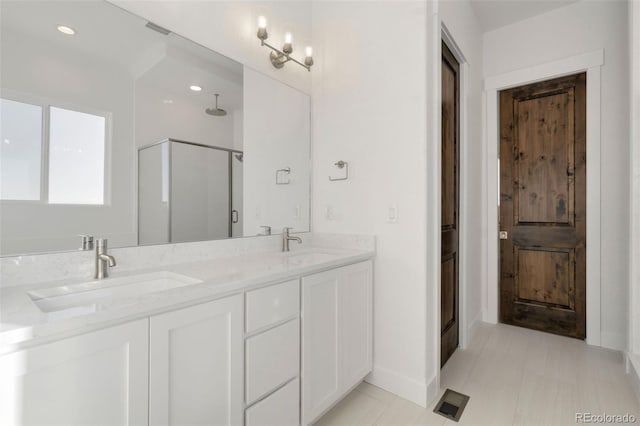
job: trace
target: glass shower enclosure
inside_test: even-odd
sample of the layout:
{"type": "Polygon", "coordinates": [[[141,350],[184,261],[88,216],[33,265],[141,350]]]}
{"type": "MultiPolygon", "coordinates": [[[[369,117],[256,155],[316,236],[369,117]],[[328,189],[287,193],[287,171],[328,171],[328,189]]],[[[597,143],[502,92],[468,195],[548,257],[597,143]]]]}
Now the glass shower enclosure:
{"type": "Polygon", "coordinates": [[[241,151],[173,139],[165,139],[159,142],[138,149],[138,245],[144,245],[198,241],[230,238],[242,235],[242,163],[243,155],[241,151]]]}

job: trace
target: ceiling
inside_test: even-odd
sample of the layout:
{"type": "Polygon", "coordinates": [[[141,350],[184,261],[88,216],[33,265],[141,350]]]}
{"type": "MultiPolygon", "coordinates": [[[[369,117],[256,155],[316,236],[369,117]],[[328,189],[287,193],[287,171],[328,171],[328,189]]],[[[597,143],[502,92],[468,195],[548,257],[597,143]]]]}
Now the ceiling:
{"type": "Polygon", "coordinates": [[[17,1],[3,2],[0,18],[1,37],[12,36],[16,41],[25,36],[39,41],[52,52],[73,52],[77,58],[92,62],[98,60],[118,68],[135,80],[137,84],[155,87],[160,98],[188,97],[203,107],[211,107],[214,102],[213,93],[220,93],[223,107],[233,109],[242,107],[242,65],[202,46],[173,33],[163,35],[145,27],[146,20],[103,1],[49,0],[45,1],[17,1]],[[74,28],[77,32],[74,36],[66,36],[55,30],[60,23],[74,28]],[[191,84],[198,84],[204,89],[199,94],[187,89],[191,84]]]}
{"type": "Polygon", "coordinates": [[[471,0],[471,4],[481,25],[482,29],[486,32],[538,15],[543,14],[552,10],[566,6],[578,0],[471,0]]]}

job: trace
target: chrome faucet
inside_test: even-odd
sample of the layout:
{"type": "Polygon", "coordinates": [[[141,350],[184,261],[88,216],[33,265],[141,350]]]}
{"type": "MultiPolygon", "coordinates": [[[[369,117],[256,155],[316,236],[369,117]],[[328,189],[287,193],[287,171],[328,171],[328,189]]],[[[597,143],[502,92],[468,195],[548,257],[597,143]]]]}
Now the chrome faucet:
{"type": "Polygon", "coordinates": [[[108,271],[109,267],[116,267],[116,261],[114,257],[107,254],[108,246],[107,244],[108,240],[101,238],[96,240],[95,249],[95,273],[94,278],[99,279],[108,278],[108,271]]]}
{"type": "Polygon", "coordinates": [[[282,242],[282,251],[284,252],[288,252],[290,251],[289,242],[292,240],[299,242],[297,243],[302,243],[302,239],[300,237],[294,236],[290,236],[289,231],[293,228],[287,227],[286,226],[283,230],[282,237],[283,235],[282,242]]]}

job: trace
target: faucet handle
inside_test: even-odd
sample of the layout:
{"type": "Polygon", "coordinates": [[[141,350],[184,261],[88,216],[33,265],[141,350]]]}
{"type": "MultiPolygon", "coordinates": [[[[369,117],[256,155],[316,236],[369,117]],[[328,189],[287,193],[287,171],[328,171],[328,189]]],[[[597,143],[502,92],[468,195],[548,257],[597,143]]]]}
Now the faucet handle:
{"type": "Polygon", "coordinates": [[[84,251],[92,250],[94,247],[94,237],[90,235],[80,234],[76,235],[81,238],[81,247],[78,249],[84,251]]]}

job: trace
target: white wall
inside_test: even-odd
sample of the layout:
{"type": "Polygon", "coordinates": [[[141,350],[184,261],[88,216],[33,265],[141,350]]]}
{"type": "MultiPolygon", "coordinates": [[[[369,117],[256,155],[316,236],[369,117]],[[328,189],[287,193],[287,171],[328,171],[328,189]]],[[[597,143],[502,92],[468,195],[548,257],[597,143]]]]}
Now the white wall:
{"type": "Polygon", "coordinates": [[[57,250],[73,250],[79,247],[78,234],[89,234],[109,238],[112,246],[124,246],[135,245],[136,237],[134,188],[131,184],[134,180],[135,150],[133,146],[133,80],[125,69],[102,61],[95,56],[83,54],[49,40],[33,37],[25,33],[12,31],[7,26],[2,33],[2,79],[3,91],[7,89],[65,108],[95,110],[112,113],[111,142],[106,158],[118,168],[108,173],[105,181],[107,185],[106,206],[58,205],[41,203],[3,202],[1,206],[2,254],[30,253],[57,250]]]}
{"type": "Polygon", "coordinates": [[[426,55],[427,3],[419,1],[385,2],[313,1],[313,36],[316,64],[312,73],[313,83],[312,103],[313,119],[313,230],[319,232],[375,234],[377,238],[377,255],[375,263],[374,314],[374,372],[367,380],[422,405],[427,402],[427,387],[436,374],[430,366],[435,365],[432,336],[428,336],[427,319],[435,316],[433,299],[427,304],[427,290],[426,269],[426,104],[426,55]],[[330,182],[327,176],[337,174],[333,164],[339,160],[348,161],[350,177],[348,181],[330,182]],[[392,205],[398,207],[399,223],[387,223],[387,208],[392,205]]]}
{"type": "Polygon", "coordinates": [[[628,351],[636,355],[636,359],[640,362],[640,266],[637,261],[640,256],[640,4],[636,1],[629,1],[629,21],[630,25],[629,32],[630,47],[629,51],[631,56],[630,67],[630,108],[631,132],[630,136],[631,188],[630,196],[631,204],[629,241],[630,239],[630,275],[629,283],[630,287],[629,338],[628,351]]]}
{"type": "Polygon", "coordinates": [[[460,286],[463,293],[460,309],[460,326],[463,334],[461,344],[464,348],[470,339],[472,330],[481,320],[481,308],[483,265],[482,256],[477,255],[483,252],[482,230],[484,225],[482,189],[484,170],[482,159],[482,89],[483,83],[482,30],[469,1],[451,0],[439,1],[438,13],[444,29],[453,40],[456,46],[448,46],[459,51],[463,58],[458,58],[461,63],[461,129],[460,160],[461,164],[460,225],[462,231],[459,244],[462,256],[460,260],[460,286]]]}
{"type": "Polygon", "coordinates": [[[287,30],[293,34],[294,57],[299,58],[304,57],[304,47],[311,42],[311,11],[310,2],[303,0],[281,1],[180,1],[109,0],[114,4],[179,34],[230,58],[308,93],[310,92],[311,74],[299,66],[289,64],[277,71],[268,60],[269,50],[265,47],[260,46],[260,40],[256,37],[258,16],[263,15],[268,19],[269,42],[277,46],[282,46],[284,34],[287,30]]]}
{"type": "MultiPolygon", "coordinates": [[[[147,86],[142,78],[136,82],[135,93],[135,117],[136,123],[135,130],[137,147],[153,144],[167,138],[175,139],[232,149],[234,148],[234,117],[235,111],[228,111],[226,116],[212,116],[205,113],[205,109],[188,98],[188,94],[181,97],[175,95],[171,96],[172,103],[166,104],[159,99],[162,95],[155,86],[147,86]]],[[[211,101],[212,107],[215,102],[211,101]]]]}
{"type": "Polygon", "coordinates": [[[260,226],[271,226],[273,234],[280,233],[284,227],[292,227],[294,232],[309,232],[310,144],[310,96],[251,69],[244,67],[244,115],[243,142],[244,146],[243,167],[243,235],[248,236],[259,235],[263,231],[260,226]],[[276,185],[276,169],[290,169],[290,174],[280,173],[280,184],[288,180],[288,184],[276,185]]]}
{"type": "Polygon", "coordinates": [[[621,350],[626,347],[627,334],[628,258],[629,183],[628,108],[628,78],[627,3],[619,1],[581,1],[565,7],[486,33],[483,38],[484,76],[488,77],[565,58],[604,48],[605,61],[601,75],[602,96],[601,101],[601,135],[602,145],[601,162],[601,221],[601,345],[621,350]]]}

